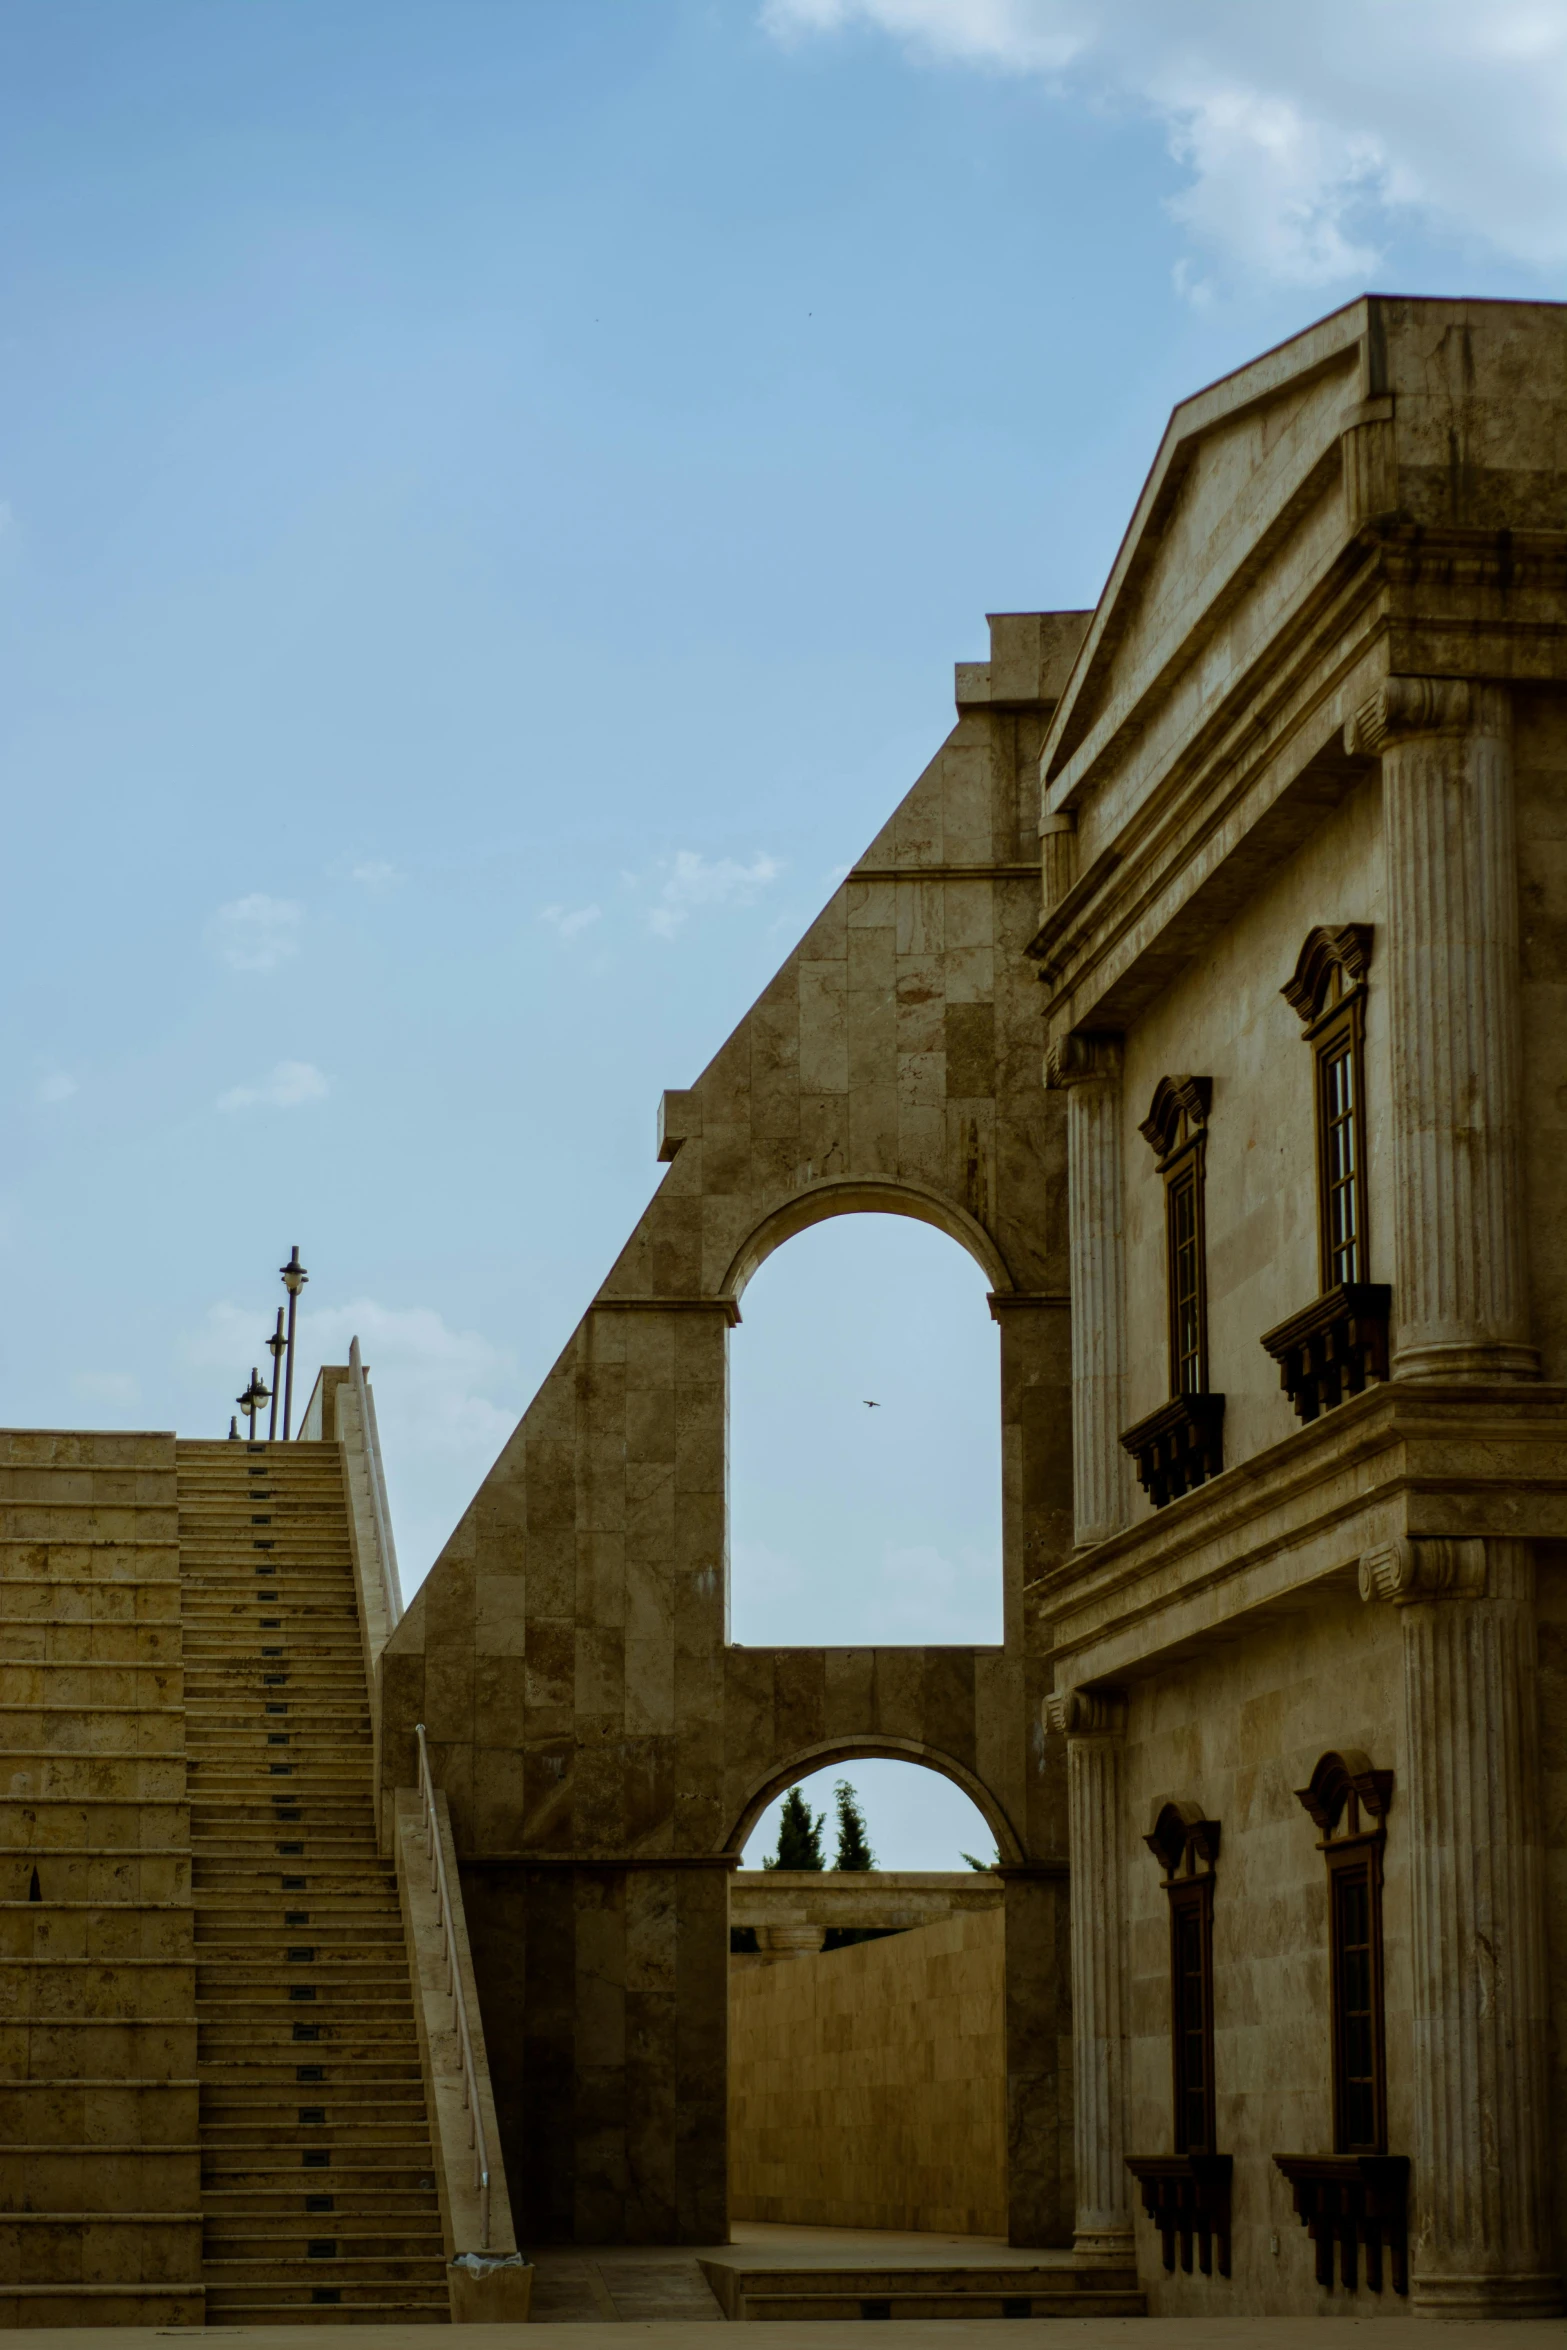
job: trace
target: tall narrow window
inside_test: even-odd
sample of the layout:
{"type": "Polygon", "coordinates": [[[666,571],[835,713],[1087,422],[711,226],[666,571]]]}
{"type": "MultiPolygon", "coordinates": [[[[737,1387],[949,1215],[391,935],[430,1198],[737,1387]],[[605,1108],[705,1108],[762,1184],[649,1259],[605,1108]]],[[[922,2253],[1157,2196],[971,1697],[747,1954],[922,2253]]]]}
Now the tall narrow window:
{"type": "Polygon", "coordinates": [[[1335,2152],[1347,2154],[1381,2154],[1387,2143],[1381,1901],[1382,1859],[1392,1787],[1392,1773],[1375,1771],[1362,1753],[1325,1753],[1298,1799],[1317,1825],[1327,1869],[1331,2026],[1331,2071],[1335,2152]]]}
{"type": "Polygon", "coordinates": [[[1230,2275],[1230,2157],[1217,2152],[1214,2025],[1213,1898],[1221,1829],[1194,1804],[1174,1802],[1163,1805],[1145,1842],[1161,1863],[1169,1913],[1173,2153],[1125,2157],[1141,2188],[1144,2208],[1161,2235],[1165,2268],[1173,2271],[1178,2248],[1181,2268],[1190,2273],[1194,2255],[1203,2274],[1230,2275]]]}
{"type": "Polygon", "coordinates": [[[1408,2158],[1388,2153],[1381,1892],[1387,1816],[1393,1793],[1393,1773],[1375,1769],[1363,1751],[1346,1749],[1321,1755],[1308,1785],[1295,1793],[1317,1828],[1327,1871],[1330,2016],[1327,2066],[1331,2088],[1333,2152],[1276,2154],[1273,2160],[1292,2188],[1295,2211],[1313,2240],[1317,2283],[1330,2292],[1337,2280],[1351,2292],[1364,2280],[1372,2291],[1381,2291],[1386,2267],[1396,2293],[1408,2292],[1408,2158]]]}
{"type": "Polygon", "coordinates": [[[1321,1241],[1326,1287],[1362,1279],[1362,1238],[1360,1117],[1356,1038],[1340,1027],[1319,1052],[1317,1066],[1319,1119],[1321,1128],[1322,1227],[1321,1241]]]}
{"type": "Polygon", "coordinates": [[[1363,1045],[1366,990],[1372,942],[1370,926],[1353,924],[1310,932],[1283,994],[1301,1020],[1313,1056],[1318,1297],[1261,1338],[1262,1345],[1280,1366],[1281,1384],[1300,1418],[1309,1420],[1363,1389],[1368,1380],[1386,1378],[1390,1290],[1369,1280],[1366,1091],[1363,1045]]]}
{"type": "Polygon", "coordinates": [[[1178,2153],[1212,2153],[1215,2149],[1212,1948],[1212,1904],[1220,1830],[1192,1805],[1166,1804],[1145,1842],[1162,1863],[1169,1908],[1174,2139],[1178,2153]]]}
{"type": "Polygon", "coordinates": [[[1212,1875],[1170,1890],[1175,2144],[1180,2152],[1212,2152],[1214,2135],[1212,1982],[1211,1977],[1211,1903],[1212,1875]]]}
{"type": "Polygon", "coordinates": [[[1140,1130],[1153,1149],[1164,1192],[1166,1324],[1169,1401],[1121,1435],[1121,1443],[1137,1462],[1139,1479],[1157,1507],[1205,1482],[1222,1468],[1223,1397],[1209,1391],[1204,1165],[1213,1080],[1205,1076],[1179,1075],[1162,1078],[1140,1130]]]}
{"type": "Polygon", "coordinates": [[[1368,925],[1352,924],[1333,929],[1315,928],[1305,940],[1293,975],[1282,991],[1302,1022],[1314,1061],[1319,1285],[1324,1292],[1342,1284],[1364,1283],[1368,1279],[1363,1058],[1364,1008],[1373,933],[1368,925]]]}

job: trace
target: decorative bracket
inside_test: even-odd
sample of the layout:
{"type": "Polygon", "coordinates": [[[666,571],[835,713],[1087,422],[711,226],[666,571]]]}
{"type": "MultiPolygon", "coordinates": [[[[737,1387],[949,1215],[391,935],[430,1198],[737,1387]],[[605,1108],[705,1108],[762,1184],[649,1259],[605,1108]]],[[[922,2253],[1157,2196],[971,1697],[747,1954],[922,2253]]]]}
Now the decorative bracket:
{"type": "Polygon", "coordinates": [[[1115,1737],[1125,1733],[1127,1708],[1124,1692],[1112,1689],[1095,1690],[1072,1688],[1049,1695],[1044,1701],[1043,1711],[1047,1727],[1070,1738],[1115,1737]]]}
{"type": "Polygon", "coordinates": [[[1410,735],[1467,731],[1473,723],[1477,696],[1469,681],[1463,679],[1390,675],[1370,698],[1358,707],[1346,723],[1344,731],[1345,748],[1348,755],[1379,755],[1390,743],[1410,735]]]}
{"type": "Polygon", "coordinates": [[[1050,1089],[1068,1088],[1074,1084],[1119,1077],[1122,1063],[1121,1040],[1116,1035],[1071,1031],[1049,1043],[1045,1057],[1045,1084],[1050,1089]]]}
{"type": "Polygon", "coordinates": [[[1402,1536],[1363,1554],[1359,1564],[1359,1590],[1363,1601],[1388,1600],[1399,1606],[1442,1597],[1466,1598],[1484,1596],[1488,1583],[1486,1545],[1482,1538],[1416,1538],[1402,1536]]]}

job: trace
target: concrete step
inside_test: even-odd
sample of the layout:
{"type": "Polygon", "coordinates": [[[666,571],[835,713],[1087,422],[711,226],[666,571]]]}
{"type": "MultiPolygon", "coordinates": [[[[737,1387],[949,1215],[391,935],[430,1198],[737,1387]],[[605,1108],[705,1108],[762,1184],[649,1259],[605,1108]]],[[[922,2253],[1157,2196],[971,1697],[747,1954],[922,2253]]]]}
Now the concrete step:
{"type": "Polygon", "coordinates": [[[961,2262],[878,2266],[782,2264],[702,2258],[699,2263],[726,2318],[736,2321],[837,2321],[876,2318],[908,2321],[941,2318],[1099,2318],[1144,2316],[1147,2307],[1132,2267],[1079,2265],[1066,2255],[1048,2264],[964,2266],[961,2262]]]}

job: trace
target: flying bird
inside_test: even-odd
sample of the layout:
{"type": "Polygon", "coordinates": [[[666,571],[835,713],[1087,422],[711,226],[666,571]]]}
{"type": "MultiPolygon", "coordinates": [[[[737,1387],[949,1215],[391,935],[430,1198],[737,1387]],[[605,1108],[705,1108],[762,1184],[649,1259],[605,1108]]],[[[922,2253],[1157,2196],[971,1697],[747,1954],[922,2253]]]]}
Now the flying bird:
{"type": "Polygon", "coordinates": [[[874,1409],[881,1407],[877,1401],[870,1399],[862,1399],[866,1408],[874,1409]]]}

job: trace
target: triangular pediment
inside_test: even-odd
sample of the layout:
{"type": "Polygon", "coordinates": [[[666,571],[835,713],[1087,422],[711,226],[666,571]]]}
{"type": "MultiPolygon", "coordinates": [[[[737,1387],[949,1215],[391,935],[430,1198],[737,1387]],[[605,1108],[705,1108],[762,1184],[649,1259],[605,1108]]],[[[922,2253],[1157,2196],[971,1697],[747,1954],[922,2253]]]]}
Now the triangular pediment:
{"type": "MultiPolygon", "coordinates": [[[[1342,539],[1341,438],[1375,391],[1377,372],[1371,304],[1363,299],[1181,405],[1173,413],[1053,724],[1043,767],[1048,787],[1076,781],[1128,728],[1146,725],[1150,699],[1167,692],[1267,571],[1270,559],[1307,523],[1311,509],[1327,501],[1342,539]]],[[[1236,648],[1231,642],[1220,659],[1232,669],[1236,648]]]]}

